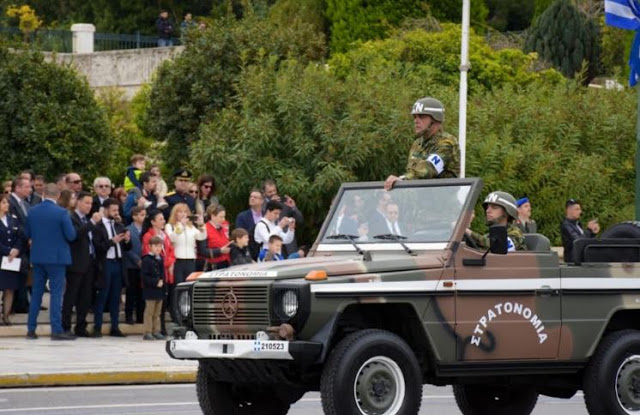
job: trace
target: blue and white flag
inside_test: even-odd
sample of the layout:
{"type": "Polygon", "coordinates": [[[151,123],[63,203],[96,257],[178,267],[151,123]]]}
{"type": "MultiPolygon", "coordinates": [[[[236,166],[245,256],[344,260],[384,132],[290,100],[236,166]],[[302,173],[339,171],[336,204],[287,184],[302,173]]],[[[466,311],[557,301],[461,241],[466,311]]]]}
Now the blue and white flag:
{"type": "Polygon", "coordinates": [[[629,60],[630,74],[629,82],[630,86],[635,86],[640,79],[640,5],[637,0],[605,0],[605,23],[608,25],[629,30],[635,30],[636,33],[631,51],[629,60]]]}

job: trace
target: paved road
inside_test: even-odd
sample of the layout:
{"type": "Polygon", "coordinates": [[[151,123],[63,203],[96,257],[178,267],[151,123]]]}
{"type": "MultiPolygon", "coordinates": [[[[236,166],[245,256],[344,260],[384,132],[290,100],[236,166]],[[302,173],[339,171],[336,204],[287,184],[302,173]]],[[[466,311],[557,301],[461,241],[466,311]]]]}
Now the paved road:
{"type": "MultiPolygon", "coordinates": [[[[126,415],[130,414],[141,415],[175,414],[194,415],[201,413],[198,406],[193,385],[145,385],[140,386],[67,387],[53,388],[11,389],[0,390],[0,415],[23,415],[27,414],[50,415],[126,415]]],[[[456,415],[460,414],[453,399],[450,388],[425,387],[423,404],[420,414],[456,415]]],[[[587,415],[581,394],[570,400],[559,400],[541,397],[534,415],[587,415]]],[[[321,415],[322,411],[319,394],[315,393],[308,393],[290,409],[289,415],[321,415]]]]}

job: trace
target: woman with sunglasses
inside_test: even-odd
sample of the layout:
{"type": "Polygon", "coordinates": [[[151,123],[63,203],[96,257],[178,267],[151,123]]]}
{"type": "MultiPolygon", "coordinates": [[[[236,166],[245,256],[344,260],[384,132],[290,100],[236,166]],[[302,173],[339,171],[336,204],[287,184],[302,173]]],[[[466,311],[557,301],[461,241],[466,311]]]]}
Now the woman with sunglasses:
{"type": "Polygon", "coordinates": [[[219,203],[218,199],[215,195],[216,191],[216,186],[215,179],[210,175],[204,174],[198,178],[196,191],[198,195],[193,195],[196,200],[196,212],[202,216],[210,205],[216,205],[219,203]]]}

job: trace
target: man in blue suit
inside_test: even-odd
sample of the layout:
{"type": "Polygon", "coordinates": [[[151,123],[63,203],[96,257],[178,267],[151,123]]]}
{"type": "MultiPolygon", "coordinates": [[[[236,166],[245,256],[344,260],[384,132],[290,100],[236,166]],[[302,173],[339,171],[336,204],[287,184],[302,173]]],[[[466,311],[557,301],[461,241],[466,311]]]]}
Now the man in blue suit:
{"type": "Polygon", "coordinates": [[[37,319],[42,301],[46,280],[49,279],[51,297],[50,304],[51,340],[75,340],[75,335],[63,332],[61,317],[63,293],[66,274],[66,266],[72,263],[69,245],[76,237],[76,233],[67,210],[57,205],[56,201],[61,194],[55,183],[45,185],[43,202],[30,209],[26,224],[25,234],[32,240],[31,251],[31,260],[34,269],[33,278],[32,299],[29,310],[27,339],[36,339],[37,319]]]}
{"type": "Polygon", "coordinates": [[[259,189],[251,189],[249,197],[249,209],[246,210],[239,213],[236,218],[236,228],[242,228],[249,232],[250,238],[249,250],[253,260],[255,260],[260,252],[261,244],[256,243],[254,239],[254,232],[256,224],[263,218],[262,205],[264,199],[262,193],[259,189]]]}

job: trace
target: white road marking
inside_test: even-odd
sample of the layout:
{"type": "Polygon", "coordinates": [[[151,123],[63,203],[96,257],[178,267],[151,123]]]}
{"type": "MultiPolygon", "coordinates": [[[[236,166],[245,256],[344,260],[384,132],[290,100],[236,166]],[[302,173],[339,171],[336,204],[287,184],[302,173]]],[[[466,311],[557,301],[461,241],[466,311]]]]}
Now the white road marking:
{"type": "Polygon", "coordinates": [[[155,384],[133,385],[120,385],[88,386],[66,387],[44,387],[42,388],[0,389],[0,394],[25,393],[34,393],[34,391],[59,392],[65,393],[71,391],[85,391],[98,390],[103,391],[107,390],[128,389],[126,390],[135,389],[148,389],[171,388],[195,388],[195,384],[190,384],[155,384]]]}
{"type": "Polygon", "coordinates": [[[139,403],[123,404],[101,405],[85,405],[71,406],[49,407],[35,407],[11,409],[0,409],[0,413],[13,412],[45,411],[71,410],[92,409],[103,409],[124,408],[139,407],[139,408],[150,407],[185,406],[194,406],[198,405],[198,402],[177,402],[173,403],[139,403]]]}

